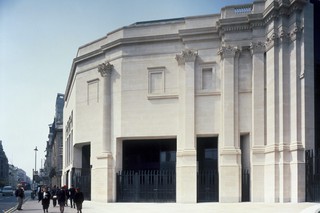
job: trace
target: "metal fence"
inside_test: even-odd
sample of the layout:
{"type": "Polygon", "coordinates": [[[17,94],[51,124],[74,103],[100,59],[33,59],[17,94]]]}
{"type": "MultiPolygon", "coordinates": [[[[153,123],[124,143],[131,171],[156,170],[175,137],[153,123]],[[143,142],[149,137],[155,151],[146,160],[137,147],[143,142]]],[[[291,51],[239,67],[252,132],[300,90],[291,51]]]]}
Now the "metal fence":
{"type": "Polygon", "coordinates": [[[174,170],[140,170],[138,171],[121,171],[117,173],[117,202],[176,202],[176,174],[174,170]]]}
{"type": "Polygon", "coordinates": [[[200,202],[218,202],[219,200],[219,183],[218,172],[215,170],[202,170],[204,171],[199,171],[197,175],[197,201],[200,202]]]}
{"type": "Polygon", "coordinates": [[[80,174],[75,175],[75,180],[74,184],[75,186],[80,188],[84,195],[85,200],[91,200],[91,170],[89,169],[82,169],[80,174]]]}
{"type": "Polygon", "coordinates": [[[305,193],[306,198],[305,198],[307,202],[320,202],[320,153],[319,151],[315,154],[313,150],[307,150],[305,153],[305,157],[306,185],[306,195],[305,193]]]}
{"type": "Polygon", "coordinates": [[[241,200],[242,202],[246,202],[250,201],[250,171],[246,169],[242,169],[242,196],[241,200]]]}

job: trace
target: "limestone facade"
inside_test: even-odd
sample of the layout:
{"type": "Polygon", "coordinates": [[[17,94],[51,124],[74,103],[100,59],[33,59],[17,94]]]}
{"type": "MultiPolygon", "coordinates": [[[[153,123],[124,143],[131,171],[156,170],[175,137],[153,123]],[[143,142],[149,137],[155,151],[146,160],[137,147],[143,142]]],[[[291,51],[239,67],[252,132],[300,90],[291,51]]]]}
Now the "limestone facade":
{"type": "Polygon", "coordinates": [[[246,5],[229,6],[221,9],[221,13],[217,14],[137,23],[119,29],[109,33],[104,37],[80,47],[77,56],[73,62],[65,93],[64,118],[64,183],[70,184],[71,179],[65,177],[82,166],[81,148],[90,144],[91,187],[91,199],[95,201],[108,202],[116,202],[116,173],[122,169],[123,162],[122,141],[134,139],[151,139],[176,138],[176,203],[197,203],[197,138],[207,136],[218,137],[219,202],[241,202],[241,174],[243,166],[250,169],[250,201],[255,202],[301,202],[305,200],[304,156],[305,150],[314,147],[313,17],[312,5],[305,0],[265,0],[246,5]],[[246,149],[241,149],[241,135],[246,137],[246,149]],[[242,159],[247,159],[243,165],[242,159]]]}

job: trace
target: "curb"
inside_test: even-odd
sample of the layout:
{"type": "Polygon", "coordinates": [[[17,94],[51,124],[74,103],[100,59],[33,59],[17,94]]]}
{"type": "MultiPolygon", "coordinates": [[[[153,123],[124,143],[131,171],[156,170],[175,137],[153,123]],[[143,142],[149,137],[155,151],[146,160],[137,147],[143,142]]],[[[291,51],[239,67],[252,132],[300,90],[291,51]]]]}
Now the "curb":
{"type": "MultiPolygon", "coordinates": [[[[15,205],[15,206],[5,211],[2,212],[4,213],[11,213],[16,212],[17,205],[15,205]]],[[[28,197],[24,199],[23,203],[27,202],[29,199],[29,197],[28,197]]]]}
{"type": "Polygon", "coordinates": [[[303,210],[303,211],[300,212],[303,213],[320,213],[320,204],[319,204],[312,206],[303,210]]]}

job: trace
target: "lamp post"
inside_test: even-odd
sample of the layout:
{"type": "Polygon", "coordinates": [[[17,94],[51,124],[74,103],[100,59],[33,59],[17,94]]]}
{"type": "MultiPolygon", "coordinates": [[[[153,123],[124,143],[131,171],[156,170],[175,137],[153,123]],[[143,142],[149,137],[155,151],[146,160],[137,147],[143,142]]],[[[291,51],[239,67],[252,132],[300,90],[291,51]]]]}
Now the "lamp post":
{"type": "Polygon", "coordinates": [[[37,145],[34,150],[35,152],[35,167],[33,173],[33,180],[34,186],[33,186],[35,189],[36,179],[35,181],[36,173],[36,169],[37,155],[37,150],[38,152],[37,145]]]}
{"type": "Polygon", "coordinates": [[[37,155],[37,150],[38,152],[37,145],[34,150],[35,152],[35,173],[37,171],[36,167],[37,155]]]}

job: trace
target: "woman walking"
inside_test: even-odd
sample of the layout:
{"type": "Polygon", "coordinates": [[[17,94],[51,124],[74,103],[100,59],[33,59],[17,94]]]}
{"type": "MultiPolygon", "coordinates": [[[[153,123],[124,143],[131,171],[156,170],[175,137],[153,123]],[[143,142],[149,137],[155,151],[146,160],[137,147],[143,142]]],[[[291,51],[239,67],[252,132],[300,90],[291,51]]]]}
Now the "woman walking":
{"type": "Polygon", "coordinates": [[[42,201],[40,202],[42,202],[43,210],[44,213],[48,213],[48,209],[50,204],[50,200],[51,196],[49,191],[48,191],[47,187],[43,187],[41,192],[38,194],[40,195],[38,199],[38,202],[42,201]]]}

